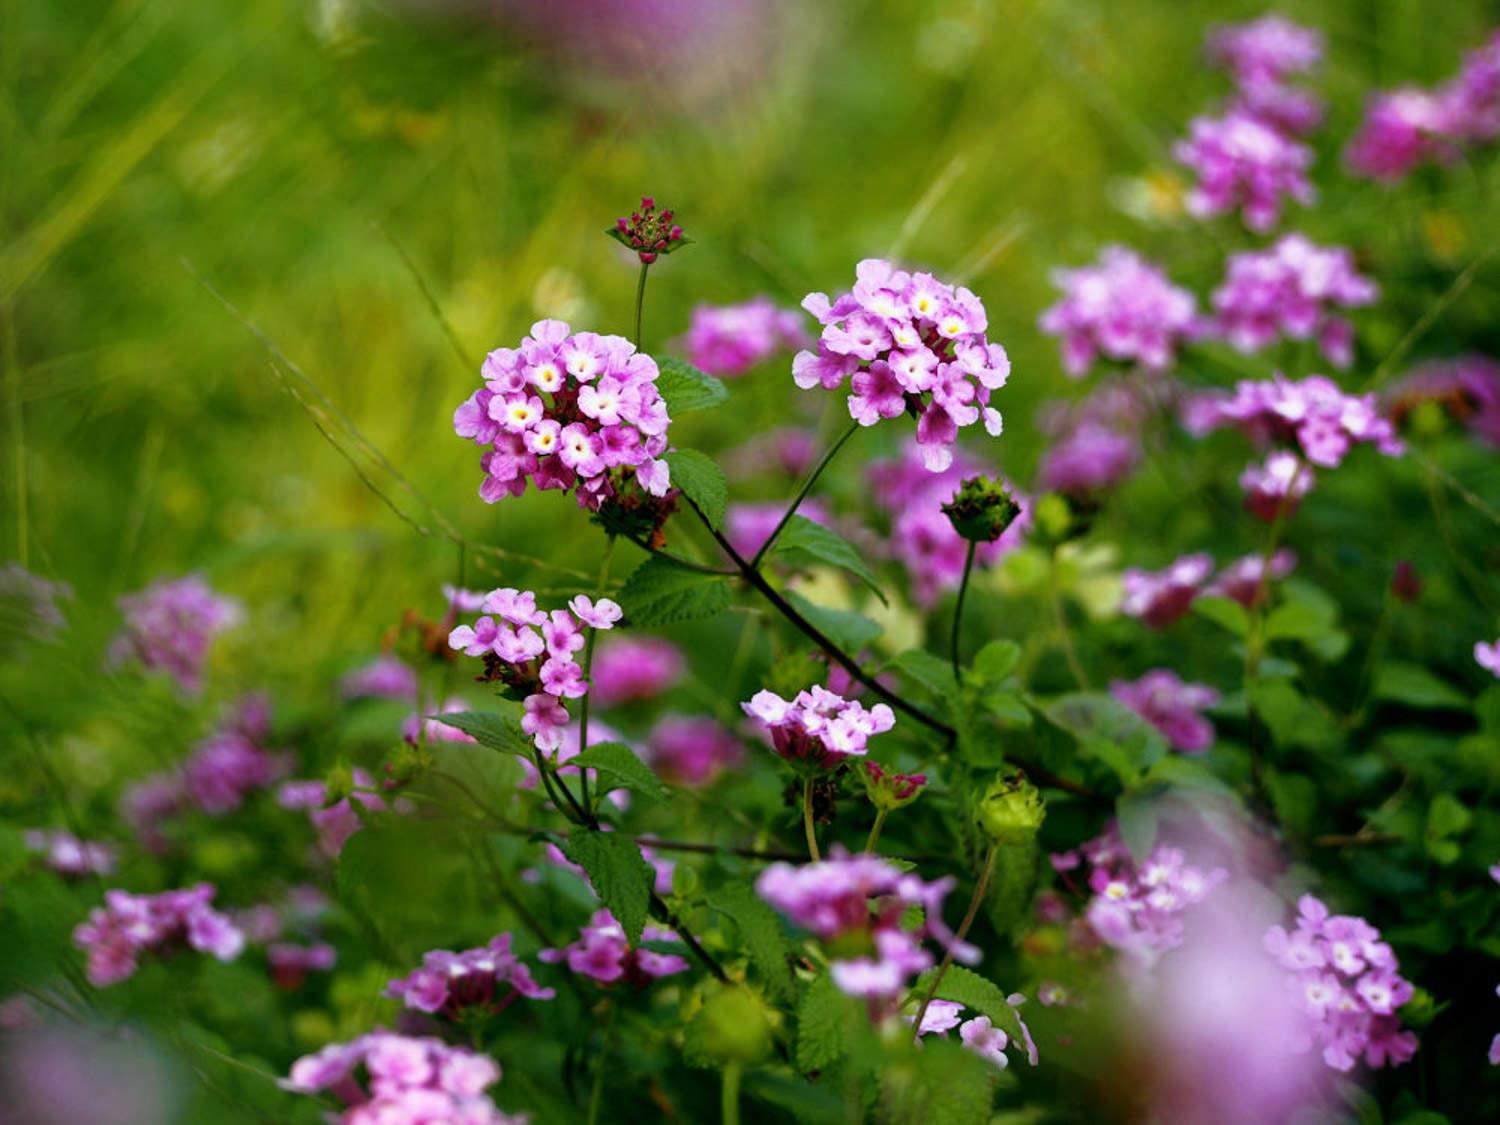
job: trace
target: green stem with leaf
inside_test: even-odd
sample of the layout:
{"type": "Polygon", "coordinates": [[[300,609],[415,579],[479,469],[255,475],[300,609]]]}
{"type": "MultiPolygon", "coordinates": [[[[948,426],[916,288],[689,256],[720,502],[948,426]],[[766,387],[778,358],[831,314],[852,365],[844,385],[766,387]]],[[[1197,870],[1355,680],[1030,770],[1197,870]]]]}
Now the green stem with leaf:
{"type": "Polygon", "coordinates": [[[634,312],[634,330],[633,341],[638,351],[642,349],[642,322],[645,292],[650,265],[643,261],[640,268],[636,293],[634,312]]]}
{"type": "Polygon", "coordinates": [[[965,939],[975,919],[993,873],[1000,846],[999,842],[992,842],[988,852],[977,884],[964,918],[947,949],[916,1015],[914,1023],[914,1038],[919,1037],[921,1024],[932,1001],[936,996],[944,976],[954,960],[954,951],[965,939]]]}
{"type": "Polygon", "coordinates": [[[852,422],[826,452],[807,477],[774,529],[750,560],[750,566],[758,570],[762,561],[773,549],[778,538],[821,475],[837,454],[860,427],[857,421],[852,422]]]}
{"type": "Polygon", "coordinates": [[[821,859],[816,836],[813,801],[813,777],[809,775],[804,778],[802,808],[802,818],[810,857],[815,863],[821,859]]]}
{"type": "Polygon", "coordinates": [[[969,540],[961,582],[959,587],[952,625],[950,646],[951,652],[951,660],[955,686],[961,685],[960,640],[963,610],[978,545],[975,540],[969,540]]]}

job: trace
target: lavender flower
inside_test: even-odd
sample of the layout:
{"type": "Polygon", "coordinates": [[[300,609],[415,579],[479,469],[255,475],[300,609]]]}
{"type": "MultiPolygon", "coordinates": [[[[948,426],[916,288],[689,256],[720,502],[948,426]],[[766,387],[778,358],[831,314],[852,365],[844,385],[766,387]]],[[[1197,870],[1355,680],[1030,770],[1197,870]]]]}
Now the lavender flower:
{"type": "MultiPolygon", "coordinates": [[[[1013,1045],[1023,1048],[1030,1066],[1038,1066],[1039,1054],[1028,1027],[1016,1011],[1015,1015],[1023,1036],[1022,1044],[1013,1044],[1006,1032],[994,1026],[989,1017],[980,1014],[963,1021],[964,1005],[958,1002],[935,999],[929,1003],[918,1032],[919,1037],[931,1035],[947,1039],[947,1032],[957,1026],[960,1040],[964,1046],[1004,1070],[1010,1062],[1005,1049],[1013,1045]]],[[[1025,997],[1017,993],[1005,997],[1013,1011],[1025,1002],[1025,997]]]]}
{"type": "Polygon", "coordinates": [[[1323,36],[1318,31],[1300,26],[1274,13],[1248,23],[1221,26],[1212,30],[1206,46],[1210,61],[1228,71],[1237,88],[1232,107],[1294,134],[1304,134],[1315,128],[1322,119],[1322,105],[1318,97],[1286,83],[1291,75],[1312,71],[1323,59],[1323,36]]]}
{"type": "Polygon", "coordinates": [[[1306,174],[1312,160],[1312,150],[1286,136],[1264,120],[1235,109],[1219,118],[1201,116],[1192,120],[1189,138],[1178,142],[1174,151],[1179,161],[1197,173],[1198,181],[1187,197],[1187,209],[1197,217],[1207,217],[1239,210],[1248,229],[1264,234],[1278,223],[1285,199],[1311,206],[1317,196],[1306,174]]]}
{"type": "Polygon", "coordinates": [[[674,644],[662,638],[641,635],[613,637],[597,647],[591,667],[591,688],[597,706],[608,707],[631,701],[649,700],[671,689],[681,678],[685,665],[682,653],[674,644]]]}
{"type": "Polygon", "coordinates": [[[646,742],[647,759],[658,773],[674,784],[697,788],[709,785],[725,770],[738,766],[745,755],[739,739],[711,717],[667,715],[657,722],[648,735],[646,742]]]}
{"type": "Polygon", "coordinates": [[[1269,570],[1264,556],[1260,554],[1247,555],[1222,569],[1205,591],[1209,595],[1228,597],[1249,608],[1253,607],[1259,599],[1263,599],[1270,580],[1284,577],[1296,567],[1296,556],[1290,549],[1282,548],[1274,552],[1269,561],[1269,570]]]}
{"type": "Polygon", "coordinates": [[[1074,497],[1085,497],[1112,487],[1134,471],[1141,459],[1140,443],[1135,437],[1089,421],[1078,426],[1045,453],[1038,469],[1038,487],[1058,491],[1074,497]]]}
{"type": "Polygon", "coordinates": [[[111,844],[84,841],[67,831],[51,829],[28,829],[22,837],[28,850],[43,857],[43,861],[48,868],[62,875],[75,878],[90,875],[108,875],[113,873],[117,864],[117,849],[111,844]]]}
{"type": "Polygon", "coordinates": [[[503,1011],[518,995],[537,1000],[551,1000],[556,992],[537,984],[527,966],[511,952],[511,935],[503,932],[484,946],[457,953],[435,949],[424,954],[421,967],[406,976],[388,982],[386,995],[402,1000],[407,1008],[428,1013],[441,1013],[453,1019],[466,1008],[478,1006],[496,1012],[503,1011]]]}
{"type": "Polygon", "coordinates": [[[1141,619],[1148,626],[1155,629],[1163,628],[1183,616],[1202,591],[1203,584],[1213,570],[1213,560],[1206,554],[1199,553],[1180,557],[1164,570],[1154,573],[1131,567],[1122,573],[1123,596],[1120,609],[1125,615],[1141,619]]]}
{"type": "Polygon", "coordinates": [[[1500,638],[1494,642],[1488,643],[1481,641],[1475,643],[1473,650],[1475,662],[1482,668],[1490,672],[1500,679],[1500,638]]]}
{"type": "Polygon", "coordinates": [[[1294,514],[1302,497],[1312,488],[1313,473],[1296,454],[1285,450],[1272,451],[1262,464],[1251,462],[1240,476],[1239,482],[1246,495],[1246,507],[1256,518],[1268,523],[1274,522],[1279,518],[1287,518],[1294,514]]]}
{"type": "Polygon", "coordinates": [[[771,691],[763,690],[741,705],[745,713],[768,728],[776,752],[789,761],[814,769],[830,769],[847,758],[866,754],[868,738],[894,728],[894,714],[889,706],[881,702],[868,709],[862,705],[815,685],[788,701],[771,691]]]}
{"type": "Polygon", "coordinates": [[[340,681],[339,692],[345,699],[366,698],[400,699],[409,700],[417,694],[418,682],[415,670],[395,656],[383,654],[367,664],[346,674],[340,681]]]}
{"type": "Polygon", "coordinates": [[[183,946],[212,955],[223,962],[235,959],[244,948],[245,937],[224,914],[210,907],[216,888],[206,883],[187,889],[140,896],[120,890],[106,891],[104,907],[93,909],[87,921],[75,928],[74,941],[87,953],[87,975],[90,982],[101,988],[133,976],[142,953],[165,952],[183,946]]]}
{"type": "Polygon", "coordinates": [[[1148,672],[1135,681],[1113,680],[1110,685],[1110,695],[1138,714],[1158,730],[1175,749],[1187,753],[1201,753],[1212,745],[1215,734],[1213,724],[1199,713],[1204,709],[1216,705],[1221,698],[1218,691],[1204,684],[1184,682],[1171,669],[1159,668],[1148,672]]]}
{"type": "Polygon", "coordinates": [[[811,341],[796,310],[778,308],[768,297],[761,296],[740,304],[717,306],[701,304],[694,308],[689,330],[682,343],[690,362],[708,373],[722,377],[740,376],[781,349],[793,350],[810,347],[811,341]]]}
{"type": "Polygon", "coordinates": [[[240,603],[216,594],[200,576],[192,575],[180,579],[158,581],[138,593],[120,598],[119,605],[125,619],[124,627],[110,647],[109,658],[111,665],[137,659],[146,669],[164,671],[188,694],[200,692],[210,647],[215,636],[238,624],[244,616],[240,603]]]}
{"type": "MultiPolygon", "coordinates": [[[[565,963],[571,971],[606,985],[623,982],[637,988],[646,987],[655,980],[687,971],[690,965],[682,957],[630,945],[621,926],[606,908],[595,912],[588,924],[581,928],[579,940],[563,948],[542,950],[538,955],[539,960],[549,963],[565,963]]],[[[672,941],[677,939],[673,931],[647,924],[642,933],[642,941],[672,941]]]]}

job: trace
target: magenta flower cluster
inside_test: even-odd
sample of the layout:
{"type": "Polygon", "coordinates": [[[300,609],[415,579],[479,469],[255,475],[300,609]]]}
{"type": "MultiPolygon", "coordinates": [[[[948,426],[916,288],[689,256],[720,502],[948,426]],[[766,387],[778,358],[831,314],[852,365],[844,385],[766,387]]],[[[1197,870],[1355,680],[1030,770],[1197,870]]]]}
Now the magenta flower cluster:
{"type": "Polygon", "coordinates": [[[356,802],[367,812],[382,812],[389,806],[380,796],[373,792],[374,780],[368,772],[358,766],[353,769],[354,792],[330,804],[326,782],[317,779],[289,781],[280,787],[276,796],[282,808],[305,810],[316,832],[320,851],[329,858],[337,857],[348,839],[363,827],[362,815],[353,807],[356,802]]]}
{"type": "Polygon", "coordinates": [[[266,949],[267,961],[273,981],[281,988],[290,990],[300,987],[310,972],[330,972],[337,964],[337,952],[333,946],[325,942],[303,944],[282,941],[269,944],[266,949]]]}
{"type": "Polygon", "coordinates": [[[664,497],[670,485],[669,468],[660,457],[667,450],[669,415],[655,383],[659,373],[655,361],[624,338],[585,332],[574,335],[564,321],[539,320],[517,349],[501,348],[489,353],[481,370],[486,385],[472,394],[454,413],[454,432],[486,450],[480,461],[485,475],[479,494],[488,503],[524,493],[529,483],[539,489],[576,490],[580,505],[593,511],[628,487],[632,478],[651,496],[664,497]]]}
{"type": "MultiPolygon", "coordinates": [[[[918,1031],[918,1036],[934,1035],[943,1039],[955,1027],[964,1046],[1003,1070],[1010,1061],[1005,1049],[1013,1044],[1005,1030],[994,1026],[989,1017],[980,1014],[964,1020],[965,1005],[956,1001],[934,999],[928,1005],[918,1031]]],[[[1022,1031],[1023,1042],[1015,1045],[1023,1049],[1030,1065],[1035,1066],[1039,1064],[1039,1052],[1027,1025],[1016,1011],[1016,1018],[1022,1031]]],[[[1023,1003],[1026,997],[1016,992],[1005,998],[1014,1011],[1023,1003]]]]}
{"type": "MultiPolygon", "coordinates": [[[[580,928],[580,936],[576,941],[562,948],[546,949],[538,953],[538,960],[549,963],[563,963],[573,972],[605,985],[623,982],[636,987],[645,987],[654,980],[688,971],[688,962],[682,957],[630,944],[622,927],[609,910],[601,909],[594,913],[588,924],[580,928]]],[[[642,930],[642,941],[671,942],[679,939],[671,930],[648,924],[642,930]]]]}
{"type": "Polygon", "coordinates": [[[1121,246],[1107,246],[1093,265],[1053,271],[1053,283],[1064,293],[1061,299],[1042,313],[1038,325],[1043,332],[1059,337],[1064,371],[1074,378],[1086,376],[1099,359],[1134,364],[1151,371],[1162,371],[1172,367],[1180,344],[1197,336],[1201,329],[1193,294],[1171,283],[1162,269],[1121,246]]]}
{"type": "Polygon", "coordinates": [[[1211,61],[1228,71],[1237,88],[1232,105],[1295,135],[1310,132],[1322,119],[1322,104],[1316,96],[1287,82],[1291,76],[1313,71],[1323,59],[1323,35],[1274,13],[1246,23],[1221,26],[1212,30],[1207,41],[1207,53],[1211,61]]]}
{"type": "Polygon", "coordinates": [[[1127,616],[1138,618],[1151,628],[1164,628],[1184,615],[1199,596],[1206,594],[1231,598],[1249,608],[1264,596],[1264,589],[1270,580],[1284,577],[1295,567],[1296,557],[1290,550],[1280,549],[1271,556],[1268,569],[1262,555],[1246,556],[1225,567],[1209,581],[1215,567],[1211,557],[1202,552],[1180,557],[1163,570],[1154,572],[1129,567],[1122,574],[1123,593],[1120,609],[1127,616]]]}
{"type": "Polygon", "coordinates": [[[646,740],[646,758],[659,775],[675,784],[698,788],[710,784],[725,770],[738,765],[745,754],[739,740],[715,719],[707,716],[665,715],[653,726],[646,740]]]}
{"type": "Polygon", "coordinates": [[[240,623],[244,614],[239,602],[216,594],[200,576],[192,575],[178,579],[159,581],[134,594],[123,596],[118,603],[124,617],[124,626],[109,648],[109,662],[114,666],[134,659],[149,670],[166,672],[186,693],[196,693],[202,689],[204,672],[213,640],[221,633],[240,623]]]}
{"type": "Polygon", "coordinates": [[[1292,931],[1277,924],[1265,934],[1264,947],[1288,973],[1286,983],[1295,1003],[1307,1019],[1308,1047],[1319,1046],[1325,1063],[1336,1071],[1349,1072],[1361,1058],[1371,1068],[1408,1062],[1417,1049],[1416,1035],[1403,1029],[1396,1011],[1414,995],[1412,985],[1399,975],[1396,957],[1377,929],[1360,917],[1330,914],[1326,904],[1309,894],[1299,899],[1299,914],[1292,931]]]}
{"type": "Polygon", "coordinates": [[[689,361],[702,370],[719,377],[732,377],[742,375],[780,350],[794,350],[810,346],[811,340],[797,311],[779,307],[767,297],[763,296],[742,303],[718,306],[701,304],[694,308],[689,329],[681,344],[689,361]]]}
{"type": "Polygon", "coordinates": [[[339,692],[345,699],[368,698],[410,700],[415,697],[419,686],[416,671],[399,658],[389,654],[384,654],[347,674],[340,680],[339,692]]]}
{"type": "Polygon", "coordinates": [[[1313,475],[1296,454],[1286,450],[1274,450],[1260,463],[1251,462],[1241,474],[1238,482],[1245,494],[1245,504],[1248,511],[1263,522],[1273,523],[1280,518],[1288,518],[1294,514],[1301,500],[1312,488],[1313,475]]]}
{"type": "Polygon", "coordinates": [[[421,966],[402,978],[390,980],[385,995],[401,1000],[407,1008],[431,1014],[438,1013],[451,1017],[468,1008],[480,1007],[498,1012],[509,1006],[518,995],[537,1000],[551,1000],[555,995],[554,990],[538,985],[528,967],[511,950],[512,939],[510,933],[501,933],[483,946],[456,953],[445,950],[432,950],[423,955],[421,966]]]}
{"type": "Polygon", "coordinates": [[[1249,609],[1263,599],[1270,582],[1287,576],[1296,566],[1296,554],[1289,549],[1282,548],[1275,551],[1268,561],[1263,554],[1247,555],[1224,567],[1204,591],[1208,595],[1228,597],[1249,609]]]}
{"type": "Polygon", "coordinates": [[[680,680],[685,668],[684,658],[677,646],[662,638],[645,635],[614,636],[597,647],[590,670],[590,688],[594,702],[598,707],[608,707],[627,702],[649,700],[666,692],[680,680]]]}
{"type": "Polygon", "coordinates": [[[540,611],[533,592],[504,587],[488,592],[481,607],[486,612],[472,625],[458,625],[449,634],[449,647],[486,660],[488,674],[522,697],[525,712],[521,725],[540,751],[557,751],[570,718],[562,700],[582,697],[590,689],[575,655],[586,645],[585,628],[609,630],[622,616],[622,608],[608,598],[573,597],[567,610],[540,611]]]}
{"type": "Polygon", "coordinates": [[[1178,142],[1173,151],[1179,161],[1196,173],[1197,181],[1187,196],[1186,205],[1191,215],[1202,218],[1238,211],[1249,230],[1264,234],[1276,225],[1287,200],[1311,206],[1317,195],[1306,174],[1312,160],[1312,151],[1263,118],[1240,109],[1232,109],[1220,117],[1200,116],[1192,120],[1188,137],[1178,142]]]}
{"type": "Polygon", "coordinates": [[[1213,724],[1200,713],[1205,709],[1215,706],[1220,700],[1220,692],[1208,685],[1184,681],[1172,670],[1157,667],[1134,681],[1115,680],[1110,683],[1110,695],[1134,711],[1158,730],[1173,748],[1186,753],[1201,753],[1212,745],[1215,735],[1213,724]]]}
{"type": "Polygon", "coordinates": [[[922,943],[929,939],[967,965],[979,961],[979,949],[957,941],[942,919],[942,902],[955,883],[951,876],[929,883],[873,854],[849,855],[837,847],[829,858],[797,867],[777,862],[762,872],[755,885],[758,894],[800,928],[808,930],[829,947],[831,980],[843,992],[875,1002],[895,1000],[914,976],[933,966],[934,958],[922,943]],[[913,908],[920,910],[919,920],[912,926],[913,908]]]}
{"type": "Polygon", "coordinates": [[[1141,862],[1137,863],[1114,827],[1070,852],[1053,854],[1051,860],[1054,869],[1064,874],[1087,865],[1087,884],[1093,893],[1083,915],[1094,937],[1140,963],[1153,963],[1159,955],[1182,944],[1185,934],[1185,914],[1228,878],[1225,868],[1204,869],[1188,863],[1184,851],[1164,843],[1157,844],[1141,862]]]}
{"type": "Polygon", "coordinates": [[[246,938],[230,919],[211,906],[216,888],[206,883],[189,888],[150,895],[135,895],[122,890],[108,890],[105,895],[105,905],[92,910],[87,920],[74,929],[74,942],[86,952],[88,981],[99,987],[115,984],[132,976],[143,953],[166,954],[185,947],[214,956],[223,962],[235,959],[243,950],[246,938]]]}
{"type": "Polygon", "coordinates": [[[851,701],[815,684],[789,701],[768,690],[759,691],[747,702],[740,704],[746,714],[763,725],[769,732],[775,751],[788,761],[813,769],[830,769],[848,758],[866,755],[868,738],[893,729],[895,716],[888,704],[878,703],[868,709],[857,701],[851,701]]]}
{"type": "Polygon", "coordinates": [[[1225,279],[1211,296],[1215,311],[1214,330],[1242,353],[1258,352],[1281,339],[1316,340],[1324,359],[1338,368],[1347,368],[1353,359],[1353,328],[1348,320],[1333,314],[1332,309],[1364,306],[1375,302],[1379,291],[1376,284],[1356,270],[1352,254],[1347,248],[1317,245],[1300,234],[1288,234],[1266,250],[1237,252],[1229,258],[1225,279]]]}
{"type": "Polygon", "coordinates": [[[282,1087],[300,1094],[330,1094],[346,1107],[334,1120],[341,1125],[524,1125],[525,1118],[503,1114],[484,1092],[501,1079],[500,1066],[488,1057],[434,1038],[416,1038],[379,1030],[345,1043],[331,1044],[294,1062],[282,1087]],[[366,1081],[362,1084],[357,1077],[362,1069],[366,1081]]]}
{"type": "Polygon", "coordinates": [[[1037,471],[1037,487],[1086,500],[1120,483],[1142,462],[1141,433],[1151,418],[1155,416],[1171,386],[1165,380],[1129,378],[1102,384],[1082,399],[1074,402],[1056,401],[1046,404],[1039,413],[1039,428],[1055,440],[1043,455],[1037,471]]]}
{"type": "Polygon", "coordinates": [[[68,831],[53,829],[30,829],[24,833],[23,840],[27,850],[42,857],[42,861],[50,870],[68,877],[113,874],[117,863],[117,849],[111,844],[85,841],[68,831]]]}
{"type": "Polygon", "coordinates": [[[927,468],[938,473],[949,466],[958,430],[982,420],[988,433],[998,435],[1003,427],[1000,412],[989,405],[991,393],[1005,385],[1011,368],[1004,348],[987,340],[987,315],[980,299],[967,288],[950,286],[925,273],[908,273],[881,259],[866,259],[857,264],[855,288],[831,301],[823,292],[808,295],[801,305],[823,325],[816,351],[800,351],[792,363],[796,385],[806,390],[820,384],[833,391],[850,379],[849,412],[862,427],[910,413],[917,417],[917,435],[927,468]]]}

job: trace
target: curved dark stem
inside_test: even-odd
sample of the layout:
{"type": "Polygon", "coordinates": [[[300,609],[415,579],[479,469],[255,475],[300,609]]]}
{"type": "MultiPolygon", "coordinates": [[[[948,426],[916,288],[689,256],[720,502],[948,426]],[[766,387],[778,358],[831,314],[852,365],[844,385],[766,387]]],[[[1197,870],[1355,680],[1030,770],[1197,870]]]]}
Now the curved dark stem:
{"type": "Polygon", "coordinates": [[[635,302],[634,332],[633,341],[638,351],[642,349],[642,321],[644,298],[650,264],[642,262],[640,270],[635,302]]]}
{"type": "Polygon", "coordinates": [[[725,971],[716,959],[706,951],[689,930],[656,893],[652,890],[650,903],[659,913],[660,917],[683,941],[688,948],[721,983],[727,983],[729,979],[725,971]]]}
{"type": "Polygon", "coordinates": [[[771,533],[756,551],[750,562],[750,566],[758,570],[762,561],[771,551],[780,535],[827,466],[858,429],[860,424],[855,420],[827,451],[811,472],[771,533]]]}
{"type": "Polygon", "coordinates": [[[648,554],[662,558],[677,566],[694,572],[722,576],[736,576],[739,571],[715,567],[693,561],[667,551],[652,547],[638,536],[626,534],[626,538],[636,546],[648,554]]]}
{"type": "Polygon", "coordinates": [[[801,853],[759,849],[755,848],[661,839],[653,836],[638,836],[634,838],[640,846],[661,850],[713,855],[726,854],[744,858],[768,861],[799,862],[804,858],[801,853]]]}
{"type": "Polygon", "coordinates": [[[914,1039],[920,1038],[920,1028],[926,1013],[954,959],[956,947],[964,941],[974,921],[993,872],[1000,845],[996,841],[990,845],[986,859],[965,916],[948,947],[927,991],[914,1020],[914,1039]]]}
{"type": "Polygon", "coordinates": [[[961,582],[958,592],[951,632],[951,662],[956,687],[962,684],[960,661],[960,639],[963,610],[977,548],[977,542],[969,539],[961,582]]]}

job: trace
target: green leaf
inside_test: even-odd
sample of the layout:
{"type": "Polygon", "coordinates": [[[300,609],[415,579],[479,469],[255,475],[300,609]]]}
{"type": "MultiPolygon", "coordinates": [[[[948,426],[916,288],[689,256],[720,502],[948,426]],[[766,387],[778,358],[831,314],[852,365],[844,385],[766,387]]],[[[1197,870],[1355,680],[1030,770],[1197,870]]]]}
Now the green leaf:
{"type": "Polygon", "coordinates": [[[563,850],[569,859],[583,867],[596,894],[621,925],[629,943],[638,944],[646,920],[655,873],[632,838],[622,833],[608,833],[577,827],[571,831],[563,850]]]}
{"type": "Polygon", "coordinates": [[[569,765],[594,769],[600,776],[600,793],[617,788],[624,788],[655,801],[666,800],[670,791],[628,745],[620,742],[610,741],[593,744],[570,760],[569,765]]]}
{"type": "MultiPolygon", "coordinates": [[[[927,1125],[932,1122],[947,1125],[987,1125],[991,1120],[991,1109],[1001,1073],[994,1065],[957,1042],[929,1037],[915,1057],[915,1073],[909,1086],[903,1083],[888,1090],[891,1122],[895,1125],[927,1125]]],[[[888,1070],[884,1076],[889,1087],[895,1074],[888,1070]]]]}
{"type": "Polygon", "coordinates": [[[931,653],[920,649],[912,649],[899,654],[885,666],[900,673],[938,698],[944,698],[954,690],[955,686],[951,663],[931,653]]]}
{"type": "Polygon", "coordinates": [[[1122,840],[1137,863],[1141,863],[1150,852],[1156,841],[1158,829],[1158,808],[1155,795],[1147,791],[1133,790],[1121,794],[1116,803],[1117,821],[1122,840]]]}
{"type": "Polygon", "coordinates": [[[1192,604],[1193,612],[1219,625],[1238,637],[1246,637],[1249,629],[1249,618],[1245,607],[1235,600],[1221,596],[1206,596],[1197,598],[1192,604]]]}
{"type": "Polygon", "coordinates": [[[708,897],[709,906],[732,919],[738,931],[741,943],[765,980],[770,991],[781,1001],[791,999],[795,985],[790,966],[792,952],[777,913],[746,884],[732,883],[713,891],[708,897]]]}
{"type": "Polygon", "coordinates": [[[1265,723],[1278,746],[1300,746],[1315,750],[1329,750],[1338,745],[1343,736],[1338,724],[1324,708],[1303,696],[1291,683],[1283,680],[1260,680],[1251,685],[1248,701],[1253,710],[1265,723]]]}
{"type": "Polygon", "coordinates": [[[455,712],[438,714],[431,716],[436,721],[464,732],[472,737],[481,745],[489,749],[530,759],[532,755],[533,743],[515,720],[501,714],[477,712],[455,712]]]}
{"type": "Polygon", "coordinates": [[[863,582],[885,603],[886,599],[879,587],[874,574],[854,546],[833,531],[801,515],[793,515],[777,539],[773,553],[793,567],[808,568],[823,564],[839,567],[853,574],[863,582]]]}
{"type": "Polygon", "coordinates": [[[683,449],[666,453],[663,458],[669,465],[672,485],[681,490],[703,513],[713,527],[717,528],[722,525],[729,497],[728,486],[723,472],[711,458],[697,450],[683,449]]]}
{"type": "Polygon", "coordinates": [[[985,682],[997,682],[1009,676],[1018,666],[1021,656],[1021,649],[1015,642],[1008,639],[999,639],[988,643],[976,654],[973,664],[973,673],[985,682]]]}
{"type": "Polygon", "coordinates": [[[797,1007],[797,1028],[796,1055],[798,1068],[804,1072],[820,1070],[842,1057],[846,1050],[858,1014],[852,999],[839,991],[828,974],[824,973],[812,981],[804,990],[797,1007]]]}
{"type": "Polygon", "coordinates": [[[1448,793],[1439,793],[1433,797],[1428,809],[1427,832],[1430,840],[1438,840],[1465,832],[1472,824],[1474,817],[1473,812],[1455,797],[1448,793]]]}
{"type": "Polygon", "coordinates": [[[1421,708],[1448,709],[1467,709],[1469,702],[1467,698],[1450,685],[1419,665],[1402,661],[1387,661],[1378,668],[1375,679],[1374,694],[1377,698],[1421,708]]]}
{"type": "Polygon", "coordinates": [[[674,418],[681,414],[714,407],[728,401],[728,391],[723,382],[677,357],[656,357],[659,373],[655,386],[665,401],[670,415],[674,418]]]}
{"type": "Polygon", "coordinates": [[[1044,706],[1043,712],[1049,720],[1078,739],[1081,750],[1098,758],[1116,772],[1127,787],[1135,785],[1142,772],[1166,755],[1166,742],[1158,731],[1133,711],[1109,696],[1099,693],[1071,693],[1056,698],[1044,706]]]}
{"type": "Polygon", "coordinates": [[[804,617],[844,651],[853,655],[859,652],[881,635],[882,627],[863,615],[853,611],[835,610],[816,605],[798,594],[788,591],[784,596],[804,617]]]}
{"type": "MultiPolygon", "coordinates": [[[[1024,1041],[1019,1017],[1006,998],[1006,994],[999,986],[976,972],[955,964],[949,966],[935,994],[937,998],[959,1002],[989,1018],[994,1026],[1000,1028],[1019,1045],[1024,1041]]],[[[924,997],[929,989],[936,969],[925,971],[912,990],[915,996],[924,997]]]]}
{"type": "Polygon", "coordinates": [[[690,570],[654,554],[645,560],[627,579],[618,599],[633,626],[654,626],[714,616],[727,608],[730,602],[729,586],[723,577],[690,570]]]}

